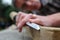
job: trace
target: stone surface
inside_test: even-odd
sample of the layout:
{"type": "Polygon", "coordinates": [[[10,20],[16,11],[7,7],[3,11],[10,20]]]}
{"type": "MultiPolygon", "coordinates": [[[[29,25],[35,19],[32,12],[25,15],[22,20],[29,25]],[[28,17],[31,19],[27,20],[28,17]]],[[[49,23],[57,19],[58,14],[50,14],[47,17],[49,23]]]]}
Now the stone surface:
{"type": "Polygon", "coordinates": [[[12,25],[12,26],[7,29],[6,29],[2,31],[0,31],[0,40],[32,40],[31,36],[29,34],[26,30],[25,27],[22,32],[20,32],[17,30],[16,30],[14,25],[12,25]]]}

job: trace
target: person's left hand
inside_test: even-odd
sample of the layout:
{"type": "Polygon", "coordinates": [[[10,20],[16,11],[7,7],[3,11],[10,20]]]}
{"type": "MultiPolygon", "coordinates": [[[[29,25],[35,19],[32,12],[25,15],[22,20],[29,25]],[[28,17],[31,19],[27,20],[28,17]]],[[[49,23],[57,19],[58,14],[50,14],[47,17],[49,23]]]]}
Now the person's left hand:
{"type": "Polygon", "coordinates": [[[21,31],[22,31],[23,26],[27,23],[25,22],[30,22],[38,24],[42,26],[52,26],[53,20],[51,17],[45,16],[41,16],[32,14],[28,14],[21,12],[19,12],[16,18],[16,24],[20,32],[21,31]]]}

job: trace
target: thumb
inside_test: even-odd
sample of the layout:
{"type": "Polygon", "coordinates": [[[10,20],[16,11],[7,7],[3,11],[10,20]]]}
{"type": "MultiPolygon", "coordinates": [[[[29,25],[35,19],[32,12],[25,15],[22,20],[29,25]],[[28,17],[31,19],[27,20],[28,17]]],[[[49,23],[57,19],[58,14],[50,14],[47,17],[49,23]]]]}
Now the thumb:
{"type": "Polygon", "coordinates": [[[29,19],[29,22],[35,23],[43,26],[43,24],[41,20],[37,19],[29,19]]]}
{"type": "Polygon", "coordinates": [[[30,22],[39,24],[39,20],[37,19],[29,19],[30,22]]]}
{"type": "Polygon", "coordinates": [[[35,23],[36,21],[36,19],[29,19],[29,22],[31,22],[35,23]]]}

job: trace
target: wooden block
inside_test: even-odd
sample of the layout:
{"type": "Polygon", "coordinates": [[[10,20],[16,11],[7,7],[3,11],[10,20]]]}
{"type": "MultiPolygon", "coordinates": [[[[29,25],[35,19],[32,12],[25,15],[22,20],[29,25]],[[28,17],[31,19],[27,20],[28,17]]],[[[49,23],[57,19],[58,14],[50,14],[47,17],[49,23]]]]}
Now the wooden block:
{"type": "Polygon", "coordinates": [[[40,31],[34,30],[36,29],[29,28],[30,31],[29,32],[31,33],[33,40],[60,40],[60,28],[52,27],[42,27],[41,25],[40,29],[41,27],[40,31]]]}
{"type": "Polygon", "coordinates": [[[40,40],[40,31],[38,31],[34,29],[27,27],[29,28],[27,28],[32,37],[33,40],[40,40]]]}

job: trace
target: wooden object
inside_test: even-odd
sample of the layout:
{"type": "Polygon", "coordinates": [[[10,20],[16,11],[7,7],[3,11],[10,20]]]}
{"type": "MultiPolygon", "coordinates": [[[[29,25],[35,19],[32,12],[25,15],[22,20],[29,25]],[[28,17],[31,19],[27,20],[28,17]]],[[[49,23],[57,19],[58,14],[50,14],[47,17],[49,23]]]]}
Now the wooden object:
{"type": "Polygon", "coordinates": [[[34,30],[36,29],[29,28],[29,32],[31,33],[33,40],[60,40],[60,28],[52,27],[46,27],[40,26],[41,30],[40,28],[40,31],[34,30]]]}

